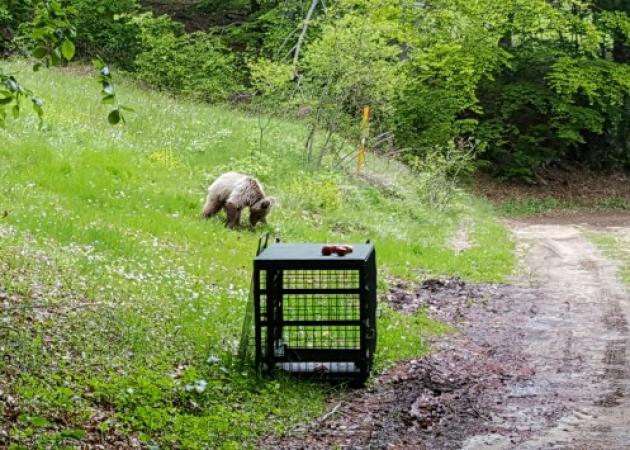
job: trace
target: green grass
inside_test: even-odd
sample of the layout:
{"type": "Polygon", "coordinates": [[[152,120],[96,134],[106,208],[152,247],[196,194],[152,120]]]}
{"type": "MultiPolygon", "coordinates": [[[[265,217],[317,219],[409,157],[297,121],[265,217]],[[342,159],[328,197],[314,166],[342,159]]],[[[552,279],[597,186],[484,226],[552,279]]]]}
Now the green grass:
{"type": "MultiPolygon", "coordinates": [[[[386,289],[386,279],[451,274],[478,281],[498,281],[511,272],[514,259],[506,230],[495,222],[487,205],[462,193],[446,211],[434,211],[423,205],[412,176],[399,166],[371,158],[367,169],[393,185],[395,194],[340,171],[304,171],[300,157],[306,130],[300,125],[276,120],[266,132],[262,151],[258,146],[258,120],[227,109],[177,100],[121,82],[118,96],[136,110],[125,126],[111,127],[106,124],[107,108],[99,104],[98,85],[90,78],[55,69],[34,74],[22,62],[2,65],[46,101],[44,129],[38,130],[37,118],[27,113],[0,132],[0,217],[0,254],[0,299],[0,346],[10,358],[0,359],[0,389],[10,393],[19,403],[19,419],[0,424],[18,447],[32,448],[84,444],[95,436],[130,435],[163,448],[238,448],[251,445],[261,433],[280,432],[321,412],[329,387],[285,379],[265,380],[233,363],[246,303],[251,264],[259,234],[266,230],[286,241],[361,242],[369,238],[376,244],[381,288],[386,289]],[[278,201],[267,226],[252,230],[227,231],[219,220],[198,219],[206,187],[216,175],[229,168],[256,174],[278,201]],[[446,245],[464,218],[474,224],[471,230],[472,248],[457,254],[446,245]]],[[[443,330],[421,313],[405,317],[380,304],[378,367],[427,352],[421,335],[443,330]]],[[[10,406],[0,404],[0,421],[8,418],[10,406]]]]}
{"type": "Polygon", "coordinates": [[[620,262],[619,273],[620,278],[626,283],[630,285],[630,235],[626,233],[598,232],[591,232],[587,234],[591,240],[609,256],[620,262]]]}

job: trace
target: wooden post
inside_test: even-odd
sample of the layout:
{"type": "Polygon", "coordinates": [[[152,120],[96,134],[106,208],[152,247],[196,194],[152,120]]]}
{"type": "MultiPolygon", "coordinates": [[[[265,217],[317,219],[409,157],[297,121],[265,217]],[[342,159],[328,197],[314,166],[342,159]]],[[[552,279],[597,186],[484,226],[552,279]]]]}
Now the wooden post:
{"type": "Polygon", "coordinates": [[[365,158],[366,146],[369,130],[369,120],[370,110],[369,106],[364,106],[362,112],[361,135],[359,148],[357,158],[357,173],[361,173],[365,165],[365,158]]]}

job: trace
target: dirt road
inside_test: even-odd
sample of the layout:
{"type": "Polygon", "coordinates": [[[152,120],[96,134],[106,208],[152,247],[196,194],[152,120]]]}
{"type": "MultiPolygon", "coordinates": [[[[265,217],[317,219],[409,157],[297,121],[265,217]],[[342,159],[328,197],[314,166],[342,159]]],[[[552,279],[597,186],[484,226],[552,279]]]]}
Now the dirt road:
{"type": "Polygon", "coordinates": [[[530,313],[514,331],[522,340],[521,344],[528,364],[536,373],[525,382],[508,385],[513,395],[531,398],[529,402],[508,401],[505,410],[495,418],[500,422],[513,422],[517,428],[531,427],[534,432],[514,445],[503,436],[479,435],[465,440],[462,448],[564,448],[613,449],[630,448],[630,360],[629,343],[630,297],[626,289],[616,278],[616,265],[608,260],[586,239],[577,227],[564,225],[515,226],[514,231],[518,241],[526,246],[524,264],[538,287],[538,296],[530,300],[530,313]],[[562,412],[552,421],[543,424],[531,423],[533,418],[540,417],[545,409],[550,412],[562,412]],[[509,411],[515,411],[516,417],[511,416],[509,411]]]}
{"type": "Polygon", "coordinates": [[[419,287],[397,286],[391,290],[388,300],[402,311],[412,311],[420,306],[427,306],[432,315],[455,324],[460,333],[441,338],[435,344],[437,351],[427,358],[401,364],[380,377],[371,389],[348,394],[341,402],[335,400],[329,407],[335,412],[281,440],[264,441],[261,446],[272,448],[317,448],[468,449],[630,449],[630,294],[616,278],[617,267],[586,239],[582,227],[564,224],[514,224],[512,228],[522,256],[522,270],[514,285],[470,285],[454,280],[431,282],[419,287]]]}

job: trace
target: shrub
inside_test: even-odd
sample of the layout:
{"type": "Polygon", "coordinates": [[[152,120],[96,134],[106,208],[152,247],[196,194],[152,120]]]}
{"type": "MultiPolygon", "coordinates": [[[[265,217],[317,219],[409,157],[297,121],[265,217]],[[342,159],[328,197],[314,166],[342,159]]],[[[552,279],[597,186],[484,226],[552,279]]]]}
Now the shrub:
{"type": "Polygon", "coordinates": [[[301,172],[300,176],[292,180],[288,192],[290,193],[287,199],[287,203],[292,207],[317,213],[324,211],[333,211],[338,209],[342,203],[342,199],[340,190],[335,179],[324,173],[320,173],[314,177],[310,177],[301,172]]]}
{"type": "Polygon", "coordinates": [[[309,133],[304,156],[305,164],[320,168],[327,161],[337,163],[343,158],[342,151],[343,143],[339,138],[354,138],[360,133],[359,116],[364,106],[370,106],[372,115],[371,126],[375,132],[379,131],[380,124],[391,116],[393,100],[397,91],[405,82],[401,71],[400,48],[390,32],[389,21],[380,19],[379,7],[358,13],[349,14],[336,22],[322,26],[320,35],[308,45],[298,65],[301,82],[301,90],[305,95],[305,104],[317,111],[309,117],[309,133]],[[325,138],[316,140],[316,132],[319,128],[325,131],[325,138]]]}
{"type": "Polygon", "coordinates": [[[146,13],[136,14],[131,18],[131,22],[139,27],[140,31],[140,38],[144,47],[149,48],[153,38],[168,34],[172,34],[176,36],[181,36],[185,30],[184,25],[180,22],[175,21],[168,16],[167,15],[155,16],[150,12],[144,12],[146,13]]]}
{"type": "Polygon", "coordinates": [[[271,97],[285,93],[291,88],[292,69],[289,64],[275,62],[265,58],[259,58],[249,64],[250,75],[252,87],[260,94],[271,97]]]}
{"type": "Polygon", "coordinates": [[[31,20],[34,14],[34,6],[32,0],[0,0],[0,55],[9,53],[14,49],[15,45],[12,41],[21,23],[31,20]]]}
{"type": "MultiPolygon", "coordinates": [[[[383,115],[390,114],[391,104],[397,90],[403,83],[400,72],[399,47],[391,43],[384,26],[377,22],[367,24],[358,17],[349,16],[333,26],[325,26],[317,40],[310,44],[302,62],[306,77],[315,97],[320,97],[326,91],[337,109],[349,114],[353,117],[365,105],[369,105],[376,111],[383,115]],[[364,32],[369,25],[370,33],[364,32]]],[[[334,121],[338,120],[335,113],[334,121]]]]}
{"type": "Polygon", "coordinates": [[[202,100],[215,101],[224,99],[231,93],[239,89],[238,76],[234,67],[234,58],[224,46],[219,39],[208,34],[199,32],[178,36],[174,33],[156,34],[145,32],[143,36],[143,42],[148,49],[137,57],[136,63],[139,78],[152,86],[179,94],[185,94],[202,100]]]}
{"type": "Polygon", "coordinates": [[[458,183],[461,176],[470,176],[475,170],[474,160],[477,143],[461,141],[458,145],[451,143],[444,147],[437,147],[427,151],[423,157],[411,156],[408,162],[418,181],[416,188],[418,196],[427,205],[434,209],[445,210],[453,204],[453,200],[458,194],[460,190],[458,183]]]}
{"type": "Polygon", "coordinates": [[[128,70],[133,68],[133,62],[142,49],[140,38],[140,28],[132,19],[132,14],[136,12],[139,8],[137,0],[71,0],[70,4],[75,10],[73,21],[77,31],[77,50],[79,56],[89,57],[99,55],[106,61],[117,65],[128,70]]]}

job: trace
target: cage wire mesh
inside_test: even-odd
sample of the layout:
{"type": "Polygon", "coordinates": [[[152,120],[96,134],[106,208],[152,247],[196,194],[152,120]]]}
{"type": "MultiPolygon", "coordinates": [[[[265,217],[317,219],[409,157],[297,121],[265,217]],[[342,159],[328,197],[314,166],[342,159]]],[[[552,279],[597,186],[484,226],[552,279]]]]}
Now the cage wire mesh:
{"type": "Polygon", "coordinates": [[[285,323],[282,334],[283,344],[289,347],[299,348],[348,349],[358,349],[360,345],[359,325],[340,325],[348,321],[358,322],[360,318],[359,303],[359,293],[342,292],[337,294],[338,289],[348,289],[359,290],[359,270],[343,270],[339,271],[325,270],[289,270],[283,272],[283,290],[308,290],[298,294],[288,293],[283,296],[282,303],[282,319],[285,323]],[[317,289],[335,290],[334,293],[312,293],[307,291],[317,289]],[[294,322],[315,322],[310,325],[288,325],[294,322]]]}

